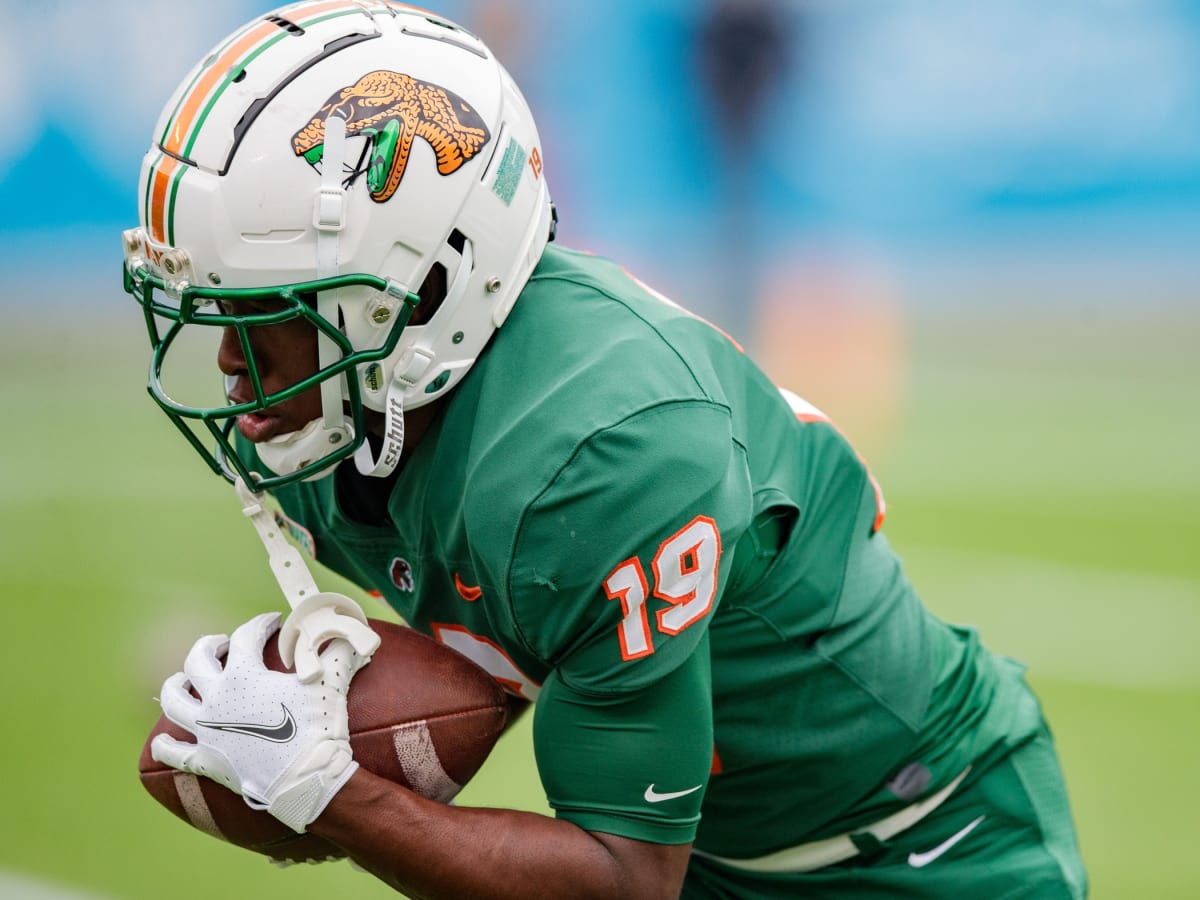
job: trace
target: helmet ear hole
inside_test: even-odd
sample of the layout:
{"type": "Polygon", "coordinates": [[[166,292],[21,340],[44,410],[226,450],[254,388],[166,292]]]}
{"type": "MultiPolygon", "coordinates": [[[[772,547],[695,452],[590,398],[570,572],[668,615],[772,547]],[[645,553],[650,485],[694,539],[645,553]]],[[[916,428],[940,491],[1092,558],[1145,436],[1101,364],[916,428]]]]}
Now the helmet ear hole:
{"type": "Polygon", "coordinates": [[[448,283],[448,275],[445,266],[439,262],[435,262],[431,267],[417,293],[421,300],[413,312],[408,324],[413,327],[423,325],[431,320],[446,298],[448,283]]]}

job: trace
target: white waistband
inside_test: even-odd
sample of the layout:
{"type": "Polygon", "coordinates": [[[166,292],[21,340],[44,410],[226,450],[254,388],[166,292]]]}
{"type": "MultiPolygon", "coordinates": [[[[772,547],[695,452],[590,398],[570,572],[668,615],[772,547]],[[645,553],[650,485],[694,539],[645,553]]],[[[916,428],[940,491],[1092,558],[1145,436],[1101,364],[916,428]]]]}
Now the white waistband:
{"type": "MultiPolygon", "coordinates": [[[[693,849],[694,854],[741,870],[765,873],[805,872],[814,871],[856,856],[860,852],[848,833],[787,848],[756,858],[743,859],[727,858],[693,849]]],[[[853,835],[870,834],[880,841],[885,841],[914,825],[939,806],[949,797],[970,771],[969,765],[946,786],[928,797],[910,805],[870,825],[854,830],[853,835]]]]}

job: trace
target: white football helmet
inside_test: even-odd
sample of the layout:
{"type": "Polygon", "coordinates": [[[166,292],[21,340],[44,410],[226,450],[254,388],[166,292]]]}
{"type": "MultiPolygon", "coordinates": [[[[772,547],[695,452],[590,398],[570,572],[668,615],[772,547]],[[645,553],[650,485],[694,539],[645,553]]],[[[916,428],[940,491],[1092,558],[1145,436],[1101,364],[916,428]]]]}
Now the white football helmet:
{"type": "Polygon", "coordinates": [[[140,227],[124,232],[125,288],[142,303],[153,347],[149,387],[155,399],[217,472],[265,487],[326,475],[352,452],[364,474],[387,475],[400,459],[404,410],[441,398],[459,382],[508,313],[553,234],[554,214],[542,169],[540,142],[530,110],[510,76],[479,39],[458,26],[423,10],[383,0],[309,0],[280,8],[247,24],[219,44],[185,79],[165,106],[140,172],[140,227]],[[255,393],[254,401],[213,406],[186,405],[169,396],[161,378],[164,361],[182,330],[204,325],[237,330],[255,393]],[[271,395],[264,393],[248,335],[251,329],[303,317],[316,327],[319,369],[312,377],[271,395]],[[258,454],[274,475],[252,478],[229,441],[237,415],[266,409],[320,384],[323,415],[306,427],[258,444],[258,454]],[[363,408],[385,413],[387,437],[377,457],[365,440],[363,408]],[[419,299],[417,292],[436,265],[444,269],[445,297],[419,299]],[[272,300],[269,312],[239,313],[237,300],[272,300]],[[421,324],[405,327],[419,302],[435,308],[431,316],[422,307],[421,324]]]}

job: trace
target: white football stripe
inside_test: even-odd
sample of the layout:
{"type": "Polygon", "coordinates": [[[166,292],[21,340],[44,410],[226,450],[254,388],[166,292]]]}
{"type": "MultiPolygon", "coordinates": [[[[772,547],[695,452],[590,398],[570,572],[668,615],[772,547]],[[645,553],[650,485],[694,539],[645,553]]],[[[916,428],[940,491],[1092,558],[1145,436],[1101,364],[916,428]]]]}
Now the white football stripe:
{"type": "Polygon", "coordinates": [[[181,772],[177,772],[174,779],[177,793],[190,823],[203,832],[221,840],[227,840],[215,821],[205,799],[197,776],[181,772]]]}
{"type": "Polygon", "coordinates": [[[445,771],[436,752],[426,721],[422,720],[399,727],[393,732],[393,742],[397,759],[411,788],[422,796],[445,803],[453,799],[462,788],[445,771]]]}

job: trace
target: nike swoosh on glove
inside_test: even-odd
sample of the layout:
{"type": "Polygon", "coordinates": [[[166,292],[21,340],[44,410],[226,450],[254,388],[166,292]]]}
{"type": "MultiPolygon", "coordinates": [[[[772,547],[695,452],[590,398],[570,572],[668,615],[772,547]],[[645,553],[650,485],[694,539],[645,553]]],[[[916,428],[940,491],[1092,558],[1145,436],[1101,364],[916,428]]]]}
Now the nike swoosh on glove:
{"type": "Polygon", "coordinates": [[[167,718],[197,737],[194,745],[160,733],[151,744],[152,758],[174,768],[213,779],[240,794],[251,808],[265,809],[297,832],[304,832],[358,767],[350,749],[346,696],[353,674],[362,666],[357,654],[347,640],[331,640],[320,654],[322,678],[306,684],[293,673],[271,671],[263,661],[263,647],[280,626],[280,614],[267,612],[236,628],[231,637],[212,635],[200,638],[189,652],[182,671],[168,678],[162,687],[161,704],[167,718]],[[228,652],[223,666],[220,657],[228,652]]]}

